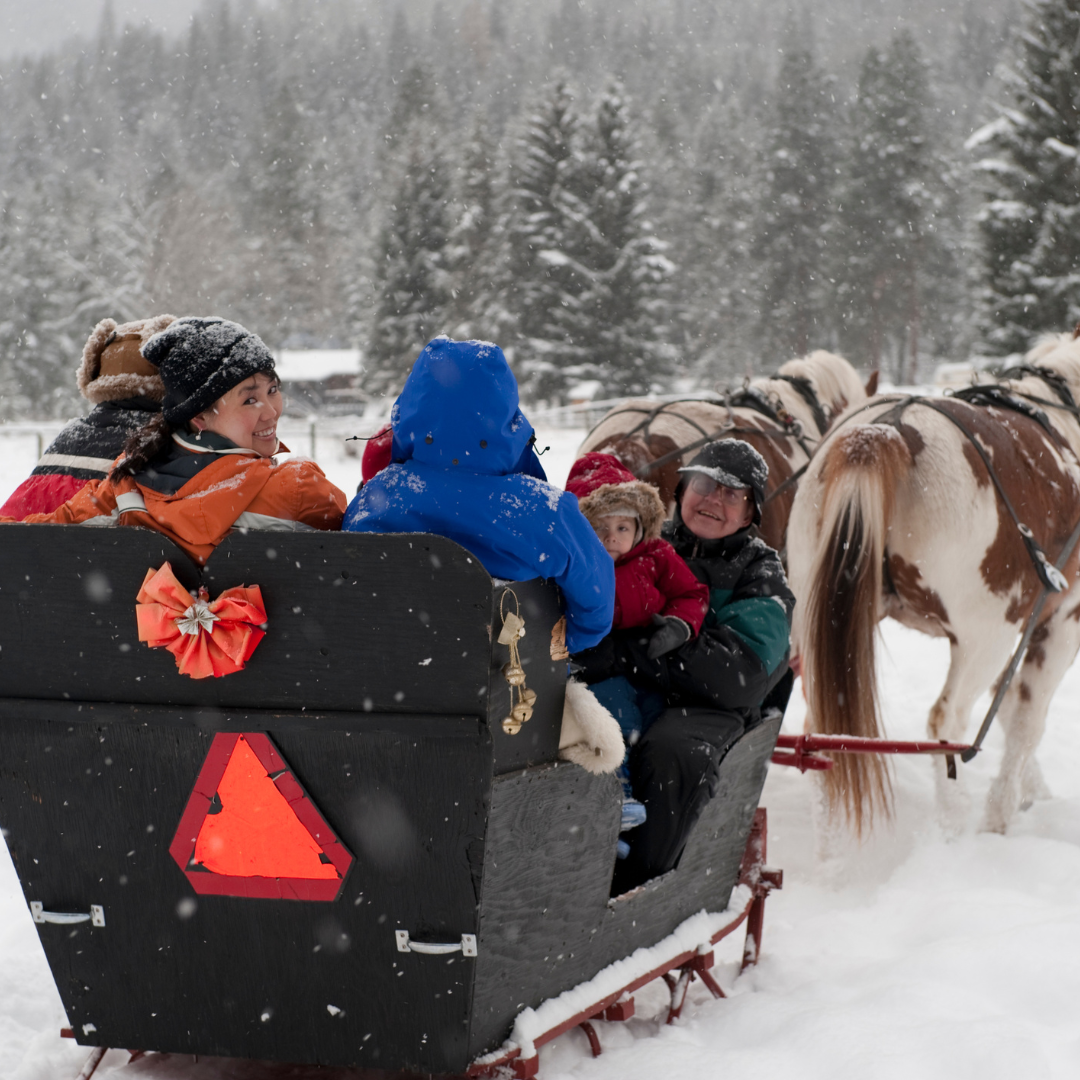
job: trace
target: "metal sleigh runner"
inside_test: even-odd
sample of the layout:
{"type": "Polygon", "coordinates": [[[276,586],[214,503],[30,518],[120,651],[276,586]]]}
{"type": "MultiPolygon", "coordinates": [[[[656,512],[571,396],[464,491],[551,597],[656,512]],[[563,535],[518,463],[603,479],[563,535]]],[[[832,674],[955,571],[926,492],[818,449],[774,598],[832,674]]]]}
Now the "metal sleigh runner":
{"type": "Polygon", "coordinates": [[[675,870],[623,896],[609,897],[621,811],[620,782],[557,758],[567,669],[559,596],[545,581],[495,583],[470,554],[446,539],[423,535],[295,534],[231,535],[201,570],[163,536],[138,529],[93,530],[24,526],[8,536],[0,572],[0,710],[4,766],[0,776],[0,823],[76,1041],[94,1049],[81,1074],[89,1078],[109,1047],[138,1048],[140,1074],[152,1075],[156,1055],[187,1055],[446,1076],[537,1075],[539,1047],[575,1025],[601,1050],[592,1019],[629,1019],[636,989],[660,977],[671,987],[670,1020],[678,1016],[693,978],[723,996],[711,972],[713,944],[746,926],[745,966],[758,959],[765,899],[782,877],[766,865],[765,813],[756,808],[782,719],[775,711],[737,740],[721,764],[716,788],[675,870]],[[85,587],[91,573],[109,589],[85,587]]]}

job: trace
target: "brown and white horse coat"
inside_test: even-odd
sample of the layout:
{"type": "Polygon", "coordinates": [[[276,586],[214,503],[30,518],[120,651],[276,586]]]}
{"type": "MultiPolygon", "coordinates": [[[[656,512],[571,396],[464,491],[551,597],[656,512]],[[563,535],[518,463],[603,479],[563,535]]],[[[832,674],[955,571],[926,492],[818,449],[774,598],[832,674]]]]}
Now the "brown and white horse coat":
{"type": "MultiPolygon", "coordinates": [[[[629,400],[612,409],[589,433],[577,453],[599,451],[612,453],[639,476],[656,485],[670,511],[680,476],[677,470],[693,458],[705,437],[746,439],[762,454],[769,467],[768,492],[773,492],[805,465],[822,436],[819,423],[826,429],[847,408],[867,401],[867,392],[851,365],[839,356],[821,350],[783,364],[775,377],[753,379],[749,384],[779,414],[795,419],[802,437],[755,408],[704,400],[682,400],[661,405],[644,399],[629,400]],[[689,445],[694,447],[655,469],[646,471],[650,463],[689,445]],[[819,405],[818,414],[792,381],[802,379],[819,405]]],[[[788,517],[795,492],[794,482],[765,505],[760,531],[765,542],[779,551],[784,545],[788,517]]],[[[876,387],[876,373],[870,377],[876,387]]]]}
{"type": "MultiPolygon", "coordinates": [[[[789,522],[789,576],[797,598],[792,649],[800,655],[810,730],[875,737],[879,731],[875,660],[875,624],[886,615],[925,633],[948,638],[951,652],[949,674],[927,722],[931,738],[960,741],[975,700],[1002,676],[1042,587],[1015,523],[971,440],[946,417],[917,401],[898,411],[895,400],[882,400],[834,426],[802,479],[789,522]]],[[[1057,560],[1080,515],[1080,423],[1068,409],[1044,406],[1051,429],[1015,410],[938,397],[933,403],[957,418],[984,450],[1020,521],[1027,525],[1051,563],[1057,560]]],[[[1003,763],[989,793],[983,828],[1002,833],[1019,806],[1049,795],[1034,757],[1052,695],[1080,647],[1080,548],[1062,568],[1072,590],[1051,594],[1040,614],[1030,644],[997,716],[1007,738],[1003,763]]],[[[878,756],[837,755],[836,766],[824,778],[829,805],[843,808],[858,828],[889,806],[888,773],[878,756]]],[[[1044,339],[1025,360],[1063,378],[1076,400],[1080,400],[1080,343],[1065,335],[1044,339]]],[[[1030,375],[1005,383],[1013,394],[1055,403],[1059,400],[1050,381],[1030,375]]],[[[943,810],[949,801],[944,763],[934,762],[943,810]]]]}

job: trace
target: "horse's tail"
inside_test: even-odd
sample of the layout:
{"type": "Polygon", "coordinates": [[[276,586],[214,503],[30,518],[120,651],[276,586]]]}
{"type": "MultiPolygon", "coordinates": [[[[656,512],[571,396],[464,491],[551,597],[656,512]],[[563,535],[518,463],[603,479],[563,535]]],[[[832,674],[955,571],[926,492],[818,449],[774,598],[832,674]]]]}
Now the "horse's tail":
{"type": "MultiPolygon", "coordinates": [[[[843,429],[827,448],[822,470],[821,542],[811,567],[803,620],[802,671],[811,725],[821,733],[873,737],[879,736],[875,651],[876,628],[881,612],[885,543],[892,516],[895,491],[913,463],[907,445],[895,428],[885,425],[864,424],[843,429]]],[[[875,812],[891,815],[891,787],[888,769],[879,755],[837,754],[833,768],[822,775],[830,809],[842,809],[859,834],[872,823],[875,812]]]]}

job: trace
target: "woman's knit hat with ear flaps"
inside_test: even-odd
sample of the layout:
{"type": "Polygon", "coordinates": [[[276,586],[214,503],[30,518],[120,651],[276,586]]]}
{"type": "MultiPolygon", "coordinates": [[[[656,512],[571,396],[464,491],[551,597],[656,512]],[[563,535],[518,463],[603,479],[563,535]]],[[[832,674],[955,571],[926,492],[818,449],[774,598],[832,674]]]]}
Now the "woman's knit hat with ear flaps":
{"type": "Polygon", "coordinates": [[[175,321],[175,316],[164,314],[152,318],[120,324],[108,317],[96,325],[85,345],[77,375],[78,388],[85,398],[94,404],[142,397],[160,403],[164,396],[164,387],[156,366],[141,354],[140,347],[175,321]]]}
{"type": "Polygon", "coordinates": [[[618,515],[637,518],[642,527],[643,539],[659,538],[662,523],[665,517],[665,507],[655,487],[637,478],[614,455],[594,452],[590,452],[578,459],[572,467],[565,489],[578,498],[581,512],[591,524],[601,517],[618,515]]]}
{"type": "Polygon", "coordinates": [[[173,426],[186,423],[209,407],[227,392],[254,374],[275,372],[274,357],[260,338],[237,323],[217,317],[183,317],[174,321],[142,346],[142,356],[158,367],[165,390],[163,404],[164,419],[173,426]]]}

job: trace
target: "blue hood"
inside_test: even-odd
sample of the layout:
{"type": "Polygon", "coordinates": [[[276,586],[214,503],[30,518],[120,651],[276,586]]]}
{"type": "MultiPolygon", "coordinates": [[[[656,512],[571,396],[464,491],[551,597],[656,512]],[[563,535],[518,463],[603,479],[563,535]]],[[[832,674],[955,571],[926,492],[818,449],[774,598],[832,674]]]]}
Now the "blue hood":
{"type": "Polygon", "coordinates": [[[517,382],[499,346],[481,341],[457,341],[441,336],[429,342],[418,358],[392,411],[393,438],[392,462],[414,461],[437,468],[490,475],[504,475],[517,472],[547,479],[533,448],[534,430],[520,411],[517,382]]]}
{"type": "Polygon", "coordinates": [[[568,646],[573,652],[596,644],[610,631],[614,599],[614,563],[581,513],[575,497],[549,484],[532,448],[533,430],[518,408],[517,383],[499,347],[476,341],[456,342],[440,336],[428,344],[419,357],[393,410],[392,463],[369,480],[349,504],[343,525],[345,532],[432,533],[450,538],[478,557],[490,575],[510,580],[552,578],[562,590],[566,605],[568,646]]]}

